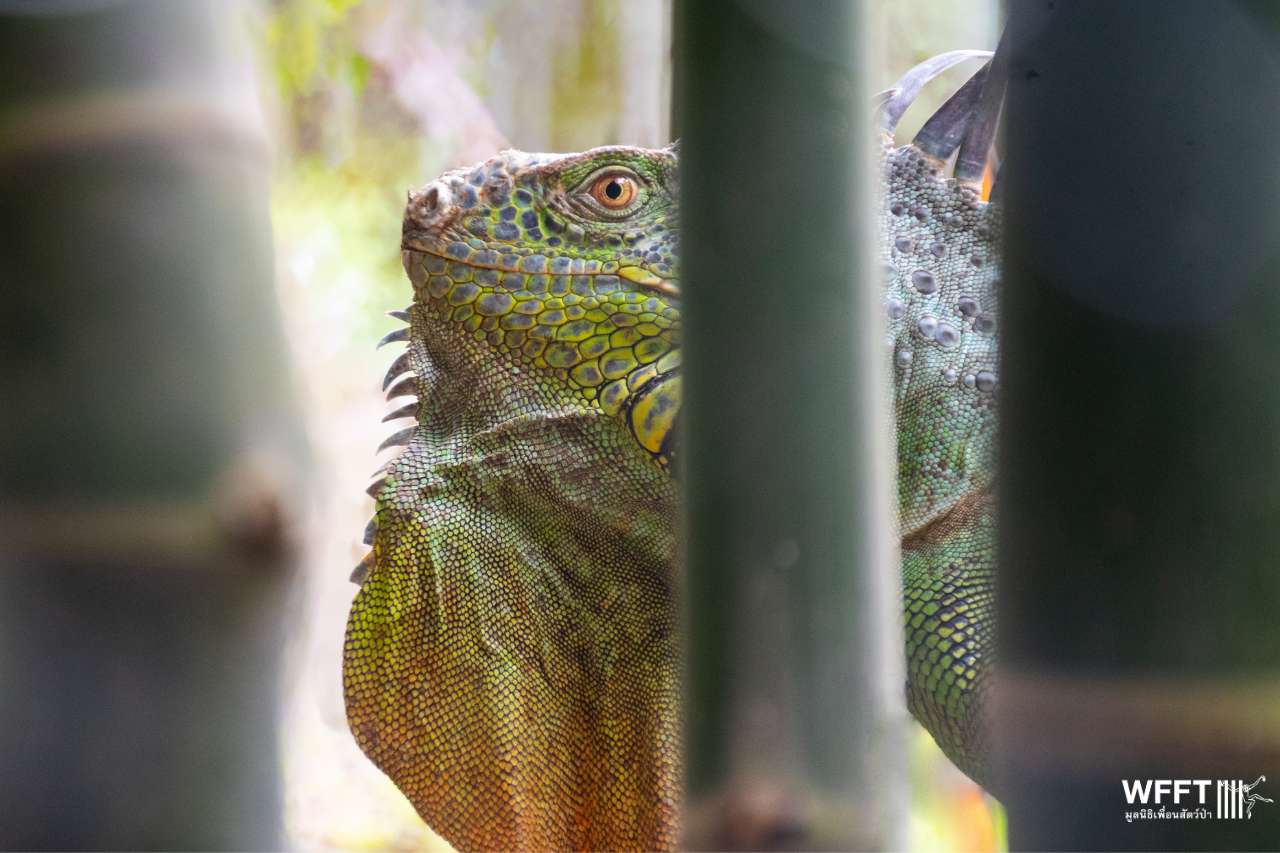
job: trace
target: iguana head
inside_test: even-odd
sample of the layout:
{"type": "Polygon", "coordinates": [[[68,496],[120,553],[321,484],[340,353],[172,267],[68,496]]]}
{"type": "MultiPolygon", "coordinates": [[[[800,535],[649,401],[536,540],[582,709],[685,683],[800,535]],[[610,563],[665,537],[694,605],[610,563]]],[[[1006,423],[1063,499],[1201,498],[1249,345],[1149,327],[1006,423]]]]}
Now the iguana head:
{"type": "Polygon", "coordinates": [[[641,446],[665,465],[673,453],[674,420],[679,408],[678,205],[677,161],[674,151],[607,146],[570,157],[507,151],[475,167],[451,171],[411,195],[405,213],[402,249],[417,301],[443,311],[459,333],[484,342],[532,382],[552,385],[566,401],[620,416],[641,446]]]}

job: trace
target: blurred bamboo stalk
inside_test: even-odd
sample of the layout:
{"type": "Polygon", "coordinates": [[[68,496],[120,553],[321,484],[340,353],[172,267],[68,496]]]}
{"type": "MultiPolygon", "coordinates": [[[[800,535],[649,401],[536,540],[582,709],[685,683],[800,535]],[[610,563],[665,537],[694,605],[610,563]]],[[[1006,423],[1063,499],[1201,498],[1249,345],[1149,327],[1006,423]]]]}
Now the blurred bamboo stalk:
{"type": "Polygon", "coordinates": [[[804,3],[689,1],[677,6],[677,95],[681,133],[685,338],[688,535],[687,845],[694,849],[899,849],[905,842],[902,676],[889,510],[888,442],[869,234],[869,130],[858,5],[840,0],[804,3]]]}
{"type": "Polygon", "coordinates": [[[1209,819],[1126,819],[1127,811],[1199,808],[1198,795],[1129,803],[1121,780],[1252,780],[1268,774],[1257,794],[1280,799],[1280,630],[1278,626],[1280,529],[1280,261],[1280,157],[1272,141],[1280,135],[1280,19],[1273,4],[1172,1],[1158,7],[1098,0],[1060,0],[1055,4],[1011,4],[1006,173],[1006,278],[1003,327],[1000,664],[994,729],[1002,739],[1003,788],[1014,849],[1274,849],[1280,841],[1280,806],[1260,802],[1249,820],[1217,819],[1214,787],[1207,789],[1209,819]]]}
{"type": "Polygon", "coordinates": [[[6,202],[0,215],[5,281],[0,316],[0,668],[5,686],[0,708],[0,847],[40,849],[271,849],[281,844],[276,670],[283,634],[282,596],[294,552],[291,529],[305,499],[299,476],[306,459],[291,397],[273,280],[265,153],[239,3],[138,1],[47,5],[40,14],[0,12],[0,189],[6,202]]]}

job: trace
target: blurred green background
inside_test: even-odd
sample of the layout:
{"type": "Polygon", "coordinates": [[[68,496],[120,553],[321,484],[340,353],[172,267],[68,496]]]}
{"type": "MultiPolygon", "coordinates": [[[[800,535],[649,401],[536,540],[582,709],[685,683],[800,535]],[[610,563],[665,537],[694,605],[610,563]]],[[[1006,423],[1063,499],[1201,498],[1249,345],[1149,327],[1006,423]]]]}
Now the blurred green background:
{"type": "MultiPolygon", "coordinates": [[[[571,151],[618,143],[658,146],[669,142],[671,0],[279,0],[250,9],[250,27],[260,61],[260,90],[274,153],[271,203],[279,295],[319,469],[303,586],[295,599],[297,624],[287,670],[284,739],[286,827],[293,844],[304,848],[371,849],[448,849],[421,822],[395,788],[359,753],[344,724],[339,675],[342,626],[354,588],[345,579],[364,551],[358,540],[373,503],[362,492],[378,463],[372,453],[387,431],[378,421],[388,408],[376,387],[389,358],[371,345],[394,324],[383,315],[411,299],[398,251],[404,193],[450,168],[477,161],[506,146],[535,151],[571,151]]],[[[911,65],[944,50],[995,46],[996,0],[876,0],[869,5],[876,89],[886,88],[911,65]]],[[[1000,810],[942,756],[925,732],[912,724],[910,845],[916,851],[1004,849],[1000,810]]],[[[899,129],[905,139],[970,69],[963,68],[926,92],[899,129]]]]}

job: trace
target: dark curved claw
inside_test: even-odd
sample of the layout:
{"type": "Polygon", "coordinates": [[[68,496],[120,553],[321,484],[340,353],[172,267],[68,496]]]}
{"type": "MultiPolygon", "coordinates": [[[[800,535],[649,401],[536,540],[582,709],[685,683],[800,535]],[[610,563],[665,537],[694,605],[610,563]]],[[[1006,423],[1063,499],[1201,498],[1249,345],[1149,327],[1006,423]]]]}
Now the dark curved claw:
{"type": "Polygon", "coordinates": [[[382,419],[383,423],[404,418],[408,418],[413,417],[416,421],[419,410],[419,401],[415,400],[406,404],[387,414],[382,419]]]}
{"type": "Polygon", "coordinates": [[[387,482],[389,475],[384,475],[374,480],[365,490],[368,495],[376,500],[387,482]]]}
{"type": "Polygon", "coordinates": [[[1006,40],[1002,37],[988,66],[988,73],[981,100],[977,106],[961,141],[954,170],[957,181],[963,185],[980,187],[989,160],[992,156],[992,147],[999,123],[1008,76],[1008,51],[1006,40]]]}
{"type": "Polygon", "coordinates": [[[914,145],[929,156],[942,161],[948,160],[960,145],[976,115],[976,109],[983,98],[990,63],[981,68],[927,120],[913,140],[914,145]]]}
{"type": "Polygon", "coordinates": [[[384,336],[375,347],[380,348],[391,343],[408,341],[410,331],[408,327],[396,329],[384,336]]]}
{"type": "Polygon", "coordinates": [[[398,382],[386,392],[386,399],[390,400],[402,396],[411,396],[417,394],[417,376],[409,375],[398,382]]]}
{"type": "Polygon", "coordinates": [[[407,350],[396,358],[389,367],[384,377],[381,390],[386,391],[395,379],[408,372],[411,368],[409,352],[407,350]]]}
{"type": "Polygon", "coordinates": [[[880,124],[885,131],[892,134],[902,116],[914,101],[925,84],[960,62],[977,58],[991,58],[992,52],[977,50],[958,50],[944,53],[924,61],[907,72],[892,88],[877,96],[877,103],[881,105],[880,114],[880,124]]]}
{"type": "Polygon", "coordinates": [[[406,445],[410,442],[417,427],[416,424],[398,431],[390,436],[382,442],[378,449],[378,452],[393,447],[406,445]]]}

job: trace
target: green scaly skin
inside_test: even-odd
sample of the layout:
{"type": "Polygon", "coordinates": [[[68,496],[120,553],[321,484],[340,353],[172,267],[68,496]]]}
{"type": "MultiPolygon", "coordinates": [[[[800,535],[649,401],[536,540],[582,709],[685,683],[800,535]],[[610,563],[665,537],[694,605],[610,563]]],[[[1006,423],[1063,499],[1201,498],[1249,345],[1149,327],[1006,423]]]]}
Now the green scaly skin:
{"type": "MultiPolygon", "coordinates": [[[[678,187],[675,151],[617,147],[561,157],[506,152],[472,169],[451,172],[411,196],[405,216],[404,264],[414,287],[405,357],[387,377],[410,372],[391,392],[414,394],[416,423],[395,438],[407,446],[377,485],[372,550],[347,628],[343,679],[350,725],[361,747],[398,785],[433,829],[461,849],[674,849],[680,768],[676,536],[677,489],[668,473],[679,406],[678,187]],[[635,181],[637,199],[623,211],[605,210],[590,190],[613,174],[635,181]]],[[[894,381],[909,707],[956,763],[980,781],[985,772],[979,705],[992,647],[992,532],[990,488],[996,361],[994,212],[910,146],[895,150],[885,145],[881,237],[894,381]]]]}
{"type": "Polygon", "coordinates": [[[998,208],[979,201],[976,191],[940,177],[943,166],[910,145],[893,150],[886,145],[883,161],[885,196],[880,217],[880,250],[885,269],[888,334],[892,360],[906,650],[908,707],[947,755],[980,784],[988,781],[987,750],[980,711],[995,644],[994,513],[995,388],[1000,364],[996,331],[998,308],[998,208]]]}

